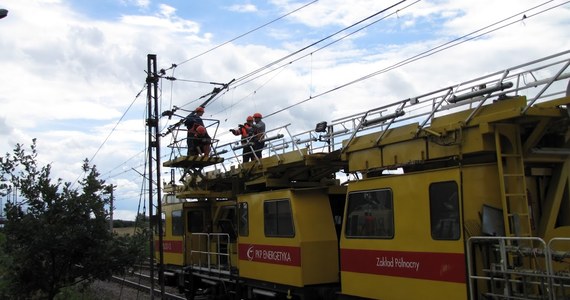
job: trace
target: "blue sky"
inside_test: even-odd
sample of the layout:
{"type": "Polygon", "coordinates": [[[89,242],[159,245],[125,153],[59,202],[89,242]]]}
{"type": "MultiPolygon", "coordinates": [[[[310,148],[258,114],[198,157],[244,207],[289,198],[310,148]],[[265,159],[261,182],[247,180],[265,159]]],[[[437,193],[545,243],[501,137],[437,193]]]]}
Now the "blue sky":
{"type": "MultiPolygon", "coordinates": [[[[180,65],[166,74],[181,79],[223,83],[241,77],[307,46],[398,2],[367,0],[352,1],[340,0],[294,1],[284,0],[244,1],[64,0],[4,0],[0,6],[9,10],[9,15],[0,21],[0,81],[0,154],[11,151],[16,143],[29,145],[32,138],[37,138],[41,164],[51,163],[54,176],[71,182],[81,176],[80,166],[84,158],[92,159],[107,182],[117,185],[116,218],[133,219],[139,204],[145,153],[145,91],[137,97],[144,85],[147,53],[157,54],[159,66],[180,65]],[[309,3],[305,8],[217,49],[211,49],[309,3]],[[196,59],[189,59],[207,51],[196,59]]],[[[255,111],[268,115],[293,104],[394,64],[511,16],[512,24],[441,52],[314,99],[266,119],[269,128],[291,123],[290,129],[294,132],[309,130],[319,121],[330,120],[414,96],[485,74],[570,49],[570,4],[566,1],[510,0],[497,1],[487,0],[476,1],[460,0],[408,1],[368,21],[370,26],[325,48],[320,48],[342,36],[336,36],[284,61],[286,66],[237,86],[207,107],[206,116],[220,120],[220,140],[234,138],[226,132],[255,111]],[[528,18],[524,20],[518,13],[525,11],[528,18]]],[[[161,87],[161,111],[168,109],[173,105],[191,109],[199,103],[196,99],[212,90],[212,85],[179,80],[174,82],[163,81],[161,87]]],[[[162,126],[172,124],[165,120],[162,126]]]]}

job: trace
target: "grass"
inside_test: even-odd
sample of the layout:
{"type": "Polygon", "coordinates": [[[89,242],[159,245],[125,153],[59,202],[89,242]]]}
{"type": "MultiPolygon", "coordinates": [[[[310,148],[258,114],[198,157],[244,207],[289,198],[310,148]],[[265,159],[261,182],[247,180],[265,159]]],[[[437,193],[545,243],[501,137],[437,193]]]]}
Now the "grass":
{"type": "Polygon", "coordinates": [[[121,228],[113,228],[113,231],[119,235],[121,236],[128,235],[133,235],[135,232],[136,227],[123,227],[121,228]]]}

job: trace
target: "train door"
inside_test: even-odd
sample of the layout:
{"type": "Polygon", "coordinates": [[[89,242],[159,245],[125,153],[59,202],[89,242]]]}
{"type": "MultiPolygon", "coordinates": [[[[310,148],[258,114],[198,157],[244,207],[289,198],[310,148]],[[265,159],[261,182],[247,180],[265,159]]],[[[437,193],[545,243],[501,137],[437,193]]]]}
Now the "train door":
{"type": "Polygon", "coordinates": [[[461,214],[462,200],[459,167],[407,174],[376,177],[349,183],[341,241],[341,286],[342,294],[375,299],[463,299],[467,297],[464,247],[461,214]]]}
{"type": "Polygon", "coordinates": [[[237,266],[237,244],[236,246],[237,238],[237,215],[235,202],[226,201],[224,204],[220,204],[214,217],[213,224],[215,224],[214,231],[221,234],[214,239],[214,248],[220,255],[217,259],[219,265],[226,266],[229,268],[237,266]]]}
{"type": "Polygon", "coordinates": [[[211,232],[211,222],[212,224],[210,206],[208,202],[196,202],[192,203],[186,203],[184,211],[186,228],[185,229],[185,259],[187,265],[207,265],[207,255],[202,254],[208,251],[208,246],[207,233],[211,232]]]}

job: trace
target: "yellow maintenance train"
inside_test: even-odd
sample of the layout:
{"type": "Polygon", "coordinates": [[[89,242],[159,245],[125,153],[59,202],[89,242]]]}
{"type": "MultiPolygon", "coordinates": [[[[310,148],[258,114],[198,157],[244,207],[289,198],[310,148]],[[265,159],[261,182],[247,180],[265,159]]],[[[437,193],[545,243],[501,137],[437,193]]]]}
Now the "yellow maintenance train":
{"type": "MultiPolygon", "coordinates": [[[[234,299],[570,299],[570,83],[570,50],[435,91],[332,121],[318,123],[315,129],[291,136],[287,125],[267,131],[263,158],[244,163],[236,152],[250,144],[232,143],[214,146],[210,157],[174,155],[162,165],[183,172],[182,184],[168,186],[162,205],[164,229],[162,234],[165,272],[192,299],[198,295],[234,299]]],[[[173,149],[181,149],[186,142],[174,134],[173,149]]]]}

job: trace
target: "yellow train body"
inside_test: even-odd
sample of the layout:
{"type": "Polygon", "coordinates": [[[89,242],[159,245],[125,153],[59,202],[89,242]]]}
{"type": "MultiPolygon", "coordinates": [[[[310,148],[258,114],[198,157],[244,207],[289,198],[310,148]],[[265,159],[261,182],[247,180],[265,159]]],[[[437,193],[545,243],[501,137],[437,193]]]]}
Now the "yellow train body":
{"type": "Polygon", "coordinates": [[[568,76],[559,76],[566,67],[555,76],[524,85],[519,82],[529,66],[536,70],[570,62],[570,50],[560,54],[415,98],[411,98],[326,124],[319,123],[309,137],[294,136],[278,145],[271,143],[283,137],[268,138],[268,157],[207,172],[202,169],[225,162],[221,157],[181,157],[165,162],[165,166],[184,169],[184,185],[176,191],[178,203],[165,203],[162,207],[166,224],[163,237],[164,263],[177,270],[181,286],[192,299],[198,291],[219,296],[233,295],[235,299],[263,297],[297,299],[562,299],[570,294],[569,260],[570,250],[570,84],[565,93],[559,91],[540,96],[547,88],[568,76]],[[547,86],[535,95],[526,96],[519,93],[541,85],[547,86]],[[343,185],[336,177],[340,171],[351,175],[343,185]],[[422,108],[428,110],[405,118],[405,114],[422,108]],[[277,148],[293,147],[290,152],[277,153],[277,148]],[[323,141],[322,149],[311,145],[323,141]]]}
{"type": "Polygon", "coordinates": [[[247,207],[249,218],[246,223],[239,226],[249,226],[248,235],[240,235],[239,242],[239,268],[241,277],[296,287],[302,287],[308,285],[338,282],[338,244],[333,219],[329,204],[329,199],[323,189],[286,189],[260,193],[240,195],[238,199],[238,205],[241,209],[247,207]]]}

